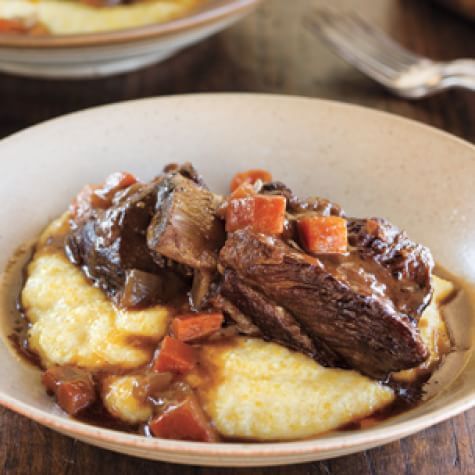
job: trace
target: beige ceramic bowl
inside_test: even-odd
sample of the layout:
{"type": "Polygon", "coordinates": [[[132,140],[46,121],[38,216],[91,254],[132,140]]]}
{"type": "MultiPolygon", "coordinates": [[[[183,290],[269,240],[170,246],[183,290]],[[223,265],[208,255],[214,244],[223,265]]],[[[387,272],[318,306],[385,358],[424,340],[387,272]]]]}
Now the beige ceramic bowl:
{"type": "Polygon", "coordinates": [[[125,103],[70,115],[26,130],[0,142],[0,152],[3,181],[0,190],[0,266],[10,268],[4,275],[0,304],[4,338],[8,333],[19,275],[15,270],[22,262],[21,255],[8,267],[9,259],[21,243],[32,239],[50,219],[62,212],[72,197],[85,183],[99,181],[113,170],[129,170],[146,179],[155,176],[167,162],[193,161],[213,189],[225,190],[234,172],[252,167],[267,168],[302,195],[320,194],[342,203],[349,214],[363,216],[383,215],[406,228],[414,238],[430,246],[439,263],[463,280],[464,289],[448,314],[458,351],[450,355],[430,387],[433,397],[416,408],[370,429],[326,434],[310,440],[283,443],[249,444],[237,443],[205,444],[146,438],[99,428],[74,421],[59,411],[40,385],[38,371],[19,360],[6,344],[0,344],[0,404],[60,432],[101,447],[142,457],[179,463],[228,466],[290,464],[338,456],[380,445],[408,435],[455,415],[475,405],[475,361],[471,354],[474,326],[471,310],[475,280],[475,147],[443,132],[387,114],[349,105],[312,99],[270,96],[222,94],[216,95],[182,96],[125,103]]]}
{"type": "Polygon", "coordinates": [[[65,78],[69,79],[102,77],[134,70],[144,66],[159,62],[175,54],[180,50],[228,27],[252,11],[262,0],[205,0],[200,8],[185,17],[164,23],[136,28],[93,34],[41,37],[33,37],[14,35],[0,35],[0,71],[33,77],[52,78],[65,78]]]}

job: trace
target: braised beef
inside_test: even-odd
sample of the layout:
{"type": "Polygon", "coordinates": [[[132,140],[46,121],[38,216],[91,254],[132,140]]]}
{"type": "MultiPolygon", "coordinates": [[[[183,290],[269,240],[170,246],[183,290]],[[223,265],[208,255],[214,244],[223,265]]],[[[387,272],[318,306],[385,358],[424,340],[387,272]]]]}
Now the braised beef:
{"type": "Polygon", "coordinates": [[[260,330],[263,337],[269,340],[275,341],[313,357],[317,355],[319,360],[333,366],[343,364],[342,360],[324,345],[315,346],[312,340],[292,314],[282,307],[244,283],[239,277],[237,273],[231,270],[226,270],[224,276],[221,292],[224,296],[231,301],[246,315],[251,317],[252,321],[260,330]]]}
{"type": "Polygon", "coordinates": [[[135,269],[150,273],[160,273],[160,268],[155,262],[146,246],[146,230],[153,216],[156,199],[156,185],[150,184],[135,184],[115,196],[111,207],[103,210],[98,208],[85,223],[72,223],[72,231],[67,240],[66,246],[68,255],[72,258],[75,263],[82,265],[85,272],[97,285],[112,296],[116,295],[122,288],[125,283],[127,270],[135,269]]]}
{"type": "Polygon", "coordinates": [[[194,182],[198,185],[203,188],[208,189],[208,188],[203,178],[193,166],[191,163],[187,162],[181,165],[173,163],[165,166],[163,170],[165,174],[180,174],[186,178],[194,182]]]}
{"type": "Polygon", "coordinates": [[[127,308],[137,309],[171,301],[178,295],[183,294],[186,290],[185,283],[176,273],[172,272],[160,271],[160,273],[153,273],[145,272],[135,269],[130,270],[126,270],[126,276],[124,285],[122,290],[119,294],[120,298],[118,302],[120,306],[127,308]]]}
{"type": "Polygon", "coordinates": [[[193,308],[197,310],[204,308],[206,306],[208,299],[210,295],[210,289],[214,278],[216,273],[209,271],[205,271],[195,270],[192,286],[190,293],[190,301],[193,308]]]}
{"type": "Polygon", "coordinates": [[[382,284],[386,286],[385,290],[399,311],[408,315],[417,320],[430,301],[432,295],[431,280],[431,274],[434,264],[430,251],[425,247],[410,240],[405,232],[401,231],[386,220],[379,218],[370,219],[348,219],[348,235],[349,243],[358,253],[365,266],[370,266],[372,261],[378,266],[384,268],[386,272],[378,271],[376,266],[372,266],[382,284]]]}
{"type": "MultiPolygon", "coordinates": [[[[317,348],[320,340],[348,365],[376,378],[385,377],[388,373],[416,366],[425,360],[428,353],[419,335],[414,320],[397,309],[381,276],[384,275],[386,284],[391,279],[396,286],[399,281],[391,275],[390,271],[373,259],[363,259],[357,249],[345,255],[324,255],[312,257],[292,248],[279,238],[250,233],[247,229],[230,234],[220,254],[221,268],[234,270],[244,282],[290,312],[314,341],[317,348]]],[[[432,267],[426,253],[415,249],[421,266],[432,267]]],[[[321,358],[321,364],[334,364],[321,358]]]]}
{"type": "Polygon", "coordinates": [[[224,240],[223,225],[214,213],[220,199],[206,189],[201,178],[189,163],[180,167],[172,165],[166,168],[165,173],[148,184],[136,183],[122,190],[114,186],[114,179],[100,188],[100,196],[93,187],[82,192],[76,202],[78,212],[74,213],[71,224],[72,230],[66,240],[66,252],[71,261],[77,265],[81,265],[87,276],[97,285],[124,307],[136,308],[168,301],[175,294],[172,289],[183,290],[183,280],[194,280],[191,296],[195,307],[200,308],[205,302],[208,289],[216,270],[217,254],[224,240]],[[92,198],[101,198],[100,207],[92,198]]]}
{"type": "Polygon", "coordinates": [[[212,296],[210,303],[213,308],[222,311],[227,319],[228,323],[230,320],[238,328],[239,333],[250,336],[262,336],[260,329],[254,324],[249,316],[245,314],[221,294],[219,293],[212,296]]]}
{"type": "Polygon", "coordinates": [[[173,173],[160,183],[158,193],[155,212],[147,232],[147,243],[150,250],[158,256],[164,256],[172,260],[186,265],[195,269],[212,271],[216,269],[218,252],[224,241],[224,228],[222,223],[214,214],[220,202],[218,197],[193,181],[178,173],[173,173]]]}

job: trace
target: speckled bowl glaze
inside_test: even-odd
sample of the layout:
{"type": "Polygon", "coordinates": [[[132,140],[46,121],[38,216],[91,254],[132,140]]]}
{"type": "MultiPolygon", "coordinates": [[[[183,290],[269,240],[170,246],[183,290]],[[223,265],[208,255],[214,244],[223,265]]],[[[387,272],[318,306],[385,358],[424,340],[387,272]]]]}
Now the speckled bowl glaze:
{"type": "Polygon", "coordinates": [[[2,173],[0,220],[0,264],[4,271],[0,304],[4,342],[0,347],[0,404],[60,432],[98,446],[141,457],[178,463],[223,466],[247,466],[291,464],[339,456],[383,444],[416,432],[475,406],[475,360],[471,352],[474,329],[472,314],[475,279],[475,201],[473,197],[475,170],[475,150],[473,146],[443,132],[391,115],[354,106],[313,99],[271,96],[222,94],[172,97],[124,103],[73,114],[23,131],[0,142],[2,173]],[[335,432],[308,440],[282,443],[230,443],[206,444],[146,438],[83,424],[66,417],[46,395],[40,384],[38,371],[21,361],[10,348],[6,339],[11,324],[20,257],[12,265],[10,258],[21,243],[31,240],[50,219],[61,213],[74,194],[86,183],[99,181],[113,170],[129,170],[146,179],[156,175],[167,162],[193,161],[213,189],[225,190],[233,173],[248,168],[260,167],[268,169],[302,195],[322,195],[341,203],[349,215],[384,216],[407,229],[412,237],[430,246],[438,262],[462,280],[463,296],[450,317],[458,351],[448,357],[436,379],[430,386],[431,398],[417,407],[372,428],[349,432],[335,432]]]}
{"type": "Polygon", "coordinates": [[[228,27],[252,11],[263,0],[207,0],[199,9],[182,18],[164,23],[101,33],[37,37],[16,35],[0,35],[0,71],[25,76],[47,78],[69,79],[102,77],[132,71],[148,65],[160,62],[172,56],[182,49],[218,32],[228,27]]]}

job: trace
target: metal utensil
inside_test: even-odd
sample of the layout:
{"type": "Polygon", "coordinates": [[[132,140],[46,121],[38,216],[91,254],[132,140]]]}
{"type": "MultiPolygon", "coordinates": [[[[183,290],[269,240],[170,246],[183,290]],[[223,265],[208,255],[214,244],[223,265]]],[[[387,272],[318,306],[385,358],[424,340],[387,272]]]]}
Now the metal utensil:
{"type": "Polygon", "coordinates": [[[324,40],[327,45],[340,56],[358,69],[396,94],[403,97],[413,99],[425,97],[450,88],[465,88],[475,91],[475,60],[467,59],[460,59],[449,62],[441,62],[433,61],[428,58],[414,54],[399,45],[382,31],[367,22],[354,13],[348,12],[338,12],[328,9],[316,9],[305,21],[306,26],[324,40]]]}

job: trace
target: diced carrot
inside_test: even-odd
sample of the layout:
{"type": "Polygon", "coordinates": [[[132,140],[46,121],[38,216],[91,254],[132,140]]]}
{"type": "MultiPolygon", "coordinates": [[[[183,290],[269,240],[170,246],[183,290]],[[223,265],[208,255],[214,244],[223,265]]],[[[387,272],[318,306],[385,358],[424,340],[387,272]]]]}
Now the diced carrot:
{"type": "Polygon", "coordinates": [[[269,234],[281,234],[283,231],[285,218],[286,202],[286,198],[282,196],[270,195],[254,195],[256,196],[231,201],[226,211],[226,231],[231,232],[245,228],[249,228],[258,233],[269,234]]]}
{"type": "Polygon", "coordinates": [[[231,200],[227,207],[225,219],[226,223],[226,231],[231,232],[248,227],[252,227],[254,220],[254,207],[256,201],[251,197],[241,199],[231,200]]]}
{"type": "Polygon", "coordinates": [[[256,232],[266,234],[280,234],[283,232],[286,207],[286,198],[282,196],[255,195],[254,200],[254,215],[253,230],[256,232]]]}
{"type": "Polygon", "coordinates": [[[136,183],[137,179],[133,174],[126,172],[117,172],[108,176],[102,185],[85,185],[78,194],[72,203],[70,210],[74,219],[79,220],[82,216],[86,216],[91,209],[104,209],[109,207],[114,194],[118,191],[136,183]]]}
{"type": "Polygon", "coordinates": [[[166,336],[163,341],[161,347],[158,357],[155,362],[154,367],[155,370],[161,372],[166,372],[185,373],[191,370],[195,365],[197,361],[197,357],[194,348],[173,337],[166,336]]]}
{"type": "Polygon", "coordinates": [[[132,174],[128,172],[115,172],[107,177],[104,183],[104,188],[113,189],[120,189],[125,188],[134,184],[138,181],[136,177],[132,174]]]}
{"type": "Polygon", "coordinates": [[[368,219],[366,223],[366,228],[368,233],[373,236],[377,237],[380,230],[380,225],[376,219],[368,219]]]}
{"type": "Polygon", "coordinates": [[[101,207],[103,201],[94,193],[101,185],[85,185],[81,190],[75,198],[71,204],[70,209],[73,218],[78,219],[87,214],[91,208],[101,207]]]}
{"type": "Polygon", "coordinates": [[[218,440],[217,435],[206,418],[195,396],[189,396],[177,405],[170,408],[152,420],[149,425],[151,431],[154,436],[163,438],[207,442],[213,442],[218,440]]]}
{"type": "Polygon", "coordinates": [[[78,380],[76,381],[66,381],[59,384],[56,391],[56,396],[59,406],[69,414],[73,416],[93,403],[96,398],[94,388],[85,381],[78,380]]]}
{"type": "Polygon", "coordinates": [[[254,184],[258,179],[265,183],[272,181],[272,175],[268,172],[264,170],[260,169],[253,169],[241,173],[237,173],[233,178],[230,184],[231,191],[233,191],[237,188],[243,183],[254,184]]]}
{"type": "Polygon", "coordinates": [[[298,230],[301,243],[305,250],[314,253],[342,253],[346,252],[348,247],[347,228],[346,219],[334,216],[309,216],[300,219],[298,222],[298,230]]]}
{"type": "Polygon", "coordinates": [[[94,382],[90,373],[85,370],[69,366],[56,366],[50,368],[43,373],[42,378],[42,382],[48,391],[55,394],[58,405],[70,415],[74,415],[94,402],[96,398],[96,392],[94,382]]]}
{"type": "Polygon", "coordinates": [[[173,319],[172,324],[172,329],[173,333],[177,339],[184,342],[195,341],[213,334],[221,328],[224,318],[222,313],[205,313],[201,314],[193,314],[178,316],[173,319]]]}
{"type": "MultiPolygon", "coordinates": [[[[110,206],[112,200],[114,196],[117,192],[130,186],[138,182],[135,176],[127,172],[117,172],[108,176],[102,186],[98,188],[94,191],[94,196],[98,198],[104,202],[106,207],[110,206]]],[[[100,200],[97,207],[100,207],[100,200]]]]}
{"type": "Polygon", "coordinates": [[[229,197],[229,200],[245,198],[256,194],[256,191],[252,184],[248,182],[243,182],[245,183],[241,183],[237,188],[236,187],[229,197]]]}
{"type": "Polygon", "coordinates": [[[0,33],[24,33],[28,31],[28,29],[22,21],[15,19],[1,19],[0,17],[0,33]]]}

